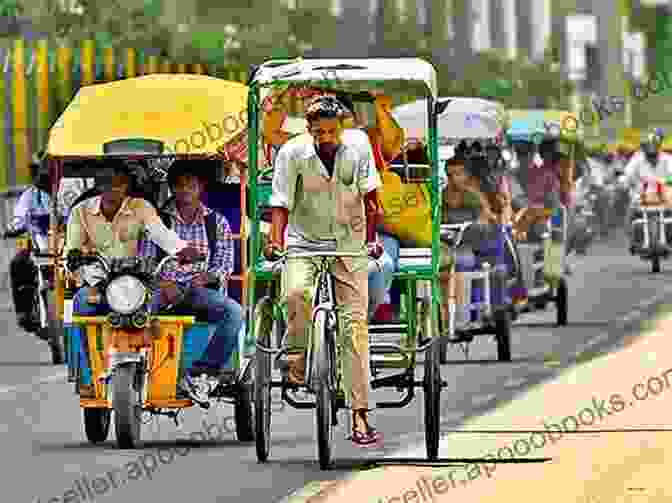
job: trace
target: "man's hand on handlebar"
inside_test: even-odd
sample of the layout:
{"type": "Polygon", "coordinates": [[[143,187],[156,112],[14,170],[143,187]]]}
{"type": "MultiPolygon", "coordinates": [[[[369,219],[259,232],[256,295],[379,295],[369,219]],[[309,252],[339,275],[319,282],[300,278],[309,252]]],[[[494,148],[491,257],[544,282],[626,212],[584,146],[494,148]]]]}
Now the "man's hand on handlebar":
{"type": "Polygon", "coordinates": [[[279,244],[274,242],[269,242],[265,245],[263,253],[266,260],[273,262],[278,261],[284,255],[284,251],[283,246],[279,244]]]}
{"type": "Polygon", "coordinates": [[[370,257],[377,260],[383,255],[384,251],[383,246],[378,242],[371,242],[367,244],[367,252],[370,257]]]}

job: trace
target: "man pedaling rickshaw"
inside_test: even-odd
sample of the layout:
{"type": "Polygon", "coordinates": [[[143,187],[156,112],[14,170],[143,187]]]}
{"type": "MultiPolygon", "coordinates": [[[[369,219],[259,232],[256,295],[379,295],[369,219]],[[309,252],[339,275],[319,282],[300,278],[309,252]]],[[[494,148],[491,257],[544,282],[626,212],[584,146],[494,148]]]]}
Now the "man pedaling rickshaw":
{"type": "MultiPolygon", "coordinates": [[[[323,96],[314,99],[307,108],[305,117],[314,142],[283,145],[276,157],[270,204],[272,208],[272,224],[270,238],[264,251],[269,260],[277,258],[287,245],[289,256],[283,276],[283,294],[286,298],[288,314],[287,338],[289,347],[287,382],[300,386],[305,380],[306,351],[310,325],[310,301],[316,267],[310,259],[291,258],[291,252],[326,252],[367,250],[370,257],[379,258],[384,250],[377,240],[376,227],[379,214],[377,192],[380,182],[371,172],[370,164],[358,149],[342,142],[343,119],[346,114],[345,107],[333,97],[323,96]],[[287,228],[287,243],[283,242],[287,228]]],[[[340,328],[343,345],[345,387],[353,413],[353,429],[351,440],[359,446],[370,446],[380,441],[380,434],[368,425],[369,391],[368,270],[355,259],[342,257],[335,260],[332,266],[335,279],[335,294],[342,312],[340,328]]]]}
{"type": "MultiPolygon", "coordinates": [[[[103,168],[96,171],[96,184],[102,194],[80,201],[71,211],[66,230],[66,240],[63,253],[66,258],[71,254],[97,252],[109,258],[138,257],[140,240],[147,236],[161,247],[166,253],[175,254],[180,261],[195,262],[200,256],[200,251],[195,247],[180,239],[176,232],[167,228],[152,205],[143,199],[130,196],[131,189],[134,185],[134,172],[121,160],[107,160],[103,168]]],[[[85,287],[76,292],[74,312],[84,316],[103,315],[109,313],[109,306],[98,302],[99,296],[95,288],[85,287]]]]}
{"type": "MultiPolygon", "coordinates": [[[[265,143],[276,149],[287,144],[311,142],[310,133],[293,136],[281,128],[288,113],[279,105],[285,95],[292,93],[303,97],[306,104],[317,95],[333,95],[345,109],[341,142],[357,149],[371,163],[373,171],[379,174],[386,170],[389,163],[400,154],[404,141],[404,132],[393,119],[391,112],[392,98],[375,91],[370,93],[374,100],[376,120],[376,127],[368,127],[356,111],[353,102],[346,93],[325,91],[318,89],[293,90],[289,89],[278,94],[272,94],[266,99],[263,126],[265,143]]],[[[393,279],[393,275],[398,269],[400,242],[395,236],[383,232],[379,235],[385,252],[381,258],[382,269],[369,272],[369,319],[373,320],[379,307],[383,304],[393,279]]]]}

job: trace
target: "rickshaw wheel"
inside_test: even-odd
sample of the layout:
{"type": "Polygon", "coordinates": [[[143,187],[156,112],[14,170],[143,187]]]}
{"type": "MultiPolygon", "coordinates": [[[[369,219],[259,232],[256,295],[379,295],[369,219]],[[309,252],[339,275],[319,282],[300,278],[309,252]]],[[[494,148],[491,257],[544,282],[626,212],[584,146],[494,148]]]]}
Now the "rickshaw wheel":
{"type": "Polygon", "coordinates": [[[94,444],[103,442],[107,439],[109,432],[111,413],[110,409],[102,408],[84,408],[83,412],[85,432],[87,439],[94,444]]]}
{"type": "Polygon", "coordinates": [[[141,408],[139,401],[138,393],[135,388],[136,372],[138,371],[137,367],[134,363],[133,365],[125,365],[116,369],[112,382],[113,394],[113,405],[115,421],[115,430],[119,449],[134,449],[140,441],[141,425],[141,408]]]}
{"type": "MultiPolygon", "coordinates": [[[[269,456],[270,448],[271,402],[271,355],[256,349],[254,368],[255,373],[254,388],[254,414],[256,449],[258,461],[266,462],[269,456]]],[[[273,326],[272,311],[273,304],[270,298],[266,297],[259,301],[255,309],[256,328],[255,339],[256,343],[268,348],[270,345],[273,326]]]]}
{"type": "Polygon", "coordinates": [[[335,363],[334,359],[335,353],[328,335],[328,313],[320,310],[315,316],[313,322],[313,337],[320,339],[314,361],[316,367],[313,375],[317,376],[317,384],[315,392],[318,453],[319,462],[321,470],[328,470],[332,464],[333,428],[332,422],[334,416],[335,400],[335,387],[334,383],[335,363]]]}
{"type": "Polygon", "coordinates": [[[557,320],[557,326],[566,326],[568,321],[568,288],[567,283],[565,278],[561,278],[558,285],[556,298],[557,320]]]}
{"type": "Polygon", "coordinates": [[[440,400],[442,385],[440,369],[440,360],[442,349],[438,335],[437,323],[432,320],[431,316],[427,316],[424,321],[425,327],[425,337],[430,337],[435,338],[434,342],[427,350],[424,365],[425,369],[423,386],[424,390],[425,436],[426,444],[427,458],[432,461],[436,460],[438,456],[440,433],[440,400]]]}
{"type": "Polygon", "coordinates": [[[509,309],[502,309],[495,314],[495,335],[497,346],[498,361],[509,362],[512,360],[511,351],[511,317],[509,309]]]}

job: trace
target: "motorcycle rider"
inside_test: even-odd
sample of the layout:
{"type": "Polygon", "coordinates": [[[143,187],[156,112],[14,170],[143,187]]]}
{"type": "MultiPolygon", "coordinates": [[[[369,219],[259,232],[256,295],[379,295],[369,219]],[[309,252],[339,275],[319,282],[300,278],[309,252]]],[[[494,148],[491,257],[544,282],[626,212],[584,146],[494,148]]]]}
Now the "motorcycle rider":
{"type": "Polygon", "coordinates": [[[625,169],[625,183],[630,193],[631,203],[629,207],[626,222],[626,232],[632,244],[636,244],[632,230],[633,205],[641,204],[646,205],[664,205],[669,206],[670,202],[660,182],[668,177],[672,176],[672,156],[660,151],[661,137],[657,134],[652,134],[647,141],[642,144],[641,151],[635,154],[625,169]]]}
{"type": "MultiPolygon", "coordinates": [[[[31,235],[32,246],[46,252],[48,240],[51,183],[47,164],[35,160],[29,167],[34,184],[23,192],[16,205],[13,219],[4,235],[5,238],[14,237],[26,231],[31,235]]],[[[10,264],[10,277],[12,293],[18,325],[28,332],[35,331],[39,325],[39,320],[32,319],[33,301],[37,284],[37,268],[30,258],[30,251],[22,250],[15,255],[10,264]]]]}

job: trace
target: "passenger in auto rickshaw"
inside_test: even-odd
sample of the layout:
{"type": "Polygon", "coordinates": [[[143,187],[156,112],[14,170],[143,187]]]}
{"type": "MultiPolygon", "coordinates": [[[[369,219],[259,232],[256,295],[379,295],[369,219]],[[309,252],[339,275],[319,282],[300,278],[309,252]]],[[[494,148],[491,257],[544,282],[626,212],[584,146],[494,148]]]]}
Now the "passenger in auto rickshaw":
{"type": "MultiPolygon", "coordinates": [[[[121,160],[107,160],[103,168],[96,171],[96,185],[102,194],[81,201],[72,209],[66,229],[66,240],[63,252],[65,258],[72,252],[97,252],[104,256],[112,258],[133,257],[138,256],[140,240],[146,235],[168,253],[177,255],[179,261],[194,262],[200,255],[199,250],[180,239],[176,233],[165,226],[155,209],[146,200],[129,196],[130,190],[134,185],[134,172],[121,160]]],[[[99,302],[99,296],[95,288],[83,287],[76,293],[74,311],[81,315],[102,315],[109,312],[109,306],[99,302]]]]}
{"type": "MultiPolygon", "coordinates": [[[[225,295],[224,289],[234,269],[234,250],[231,228],[225,216],[209,208],[202,203],[202,198],[207,186],[207,179],[201,168],[192,161],[177,161],[171,166],[168,176],[168,185],[175,196],[162,207],[161,216],[168,227],[174,229],[178,236],[199,250],[201,254],[208,257],[206,270],[201,272],[199,265],[189,264],[171,268],[166,267],[159,278],[159,294],[153,309],[180,315],[196,315],[197,320],[216,324],[215,332],[207,347],[201,360],[195,361],[190,371],[192,374],[213,373],[220,374],[225,368],[238,343],[238,335],[242,325],[242,308],[235,300],[225,295]]],[[[158,246],[148,240],[142,240],[139,255],[157,260],[162,257],[158,246]]]]}
{"type": "MultiPolygon", "coordinates": [[[[389,162],[399,155],[404,141],[404,133],[391,115],[391,99],[378,92],[372,92],[375,98],[376,118],[376,127],[367,127],[356,112],[352,101],[346,93],[338,92],[328,92],[318,89],[297,90],[289,89],[279,93],[271,94],[265,101],[263,128],[265,143],[276,149],[292,141],[306,141],[310,139],[309,133],[293,136],[281,128],[288,112],[279,104],[284,98],[293,94],[304,98],[304,105],[316,96],[323,95],[333,95],[346,109],[348,116],[343,120],[344,126],[341,141],[358,149],[366,157],[370,159],[379,174],[388,169],[389,162]]],[[[386,295],[392,283],[393,275],[398,269],[400,243],[396,237],[380,231],[379,236],[383,247],[384,253],[380,260],[382,270],[369,272],[369,320],[373,319],[379,306],[384,303],[386,295]]]]}

